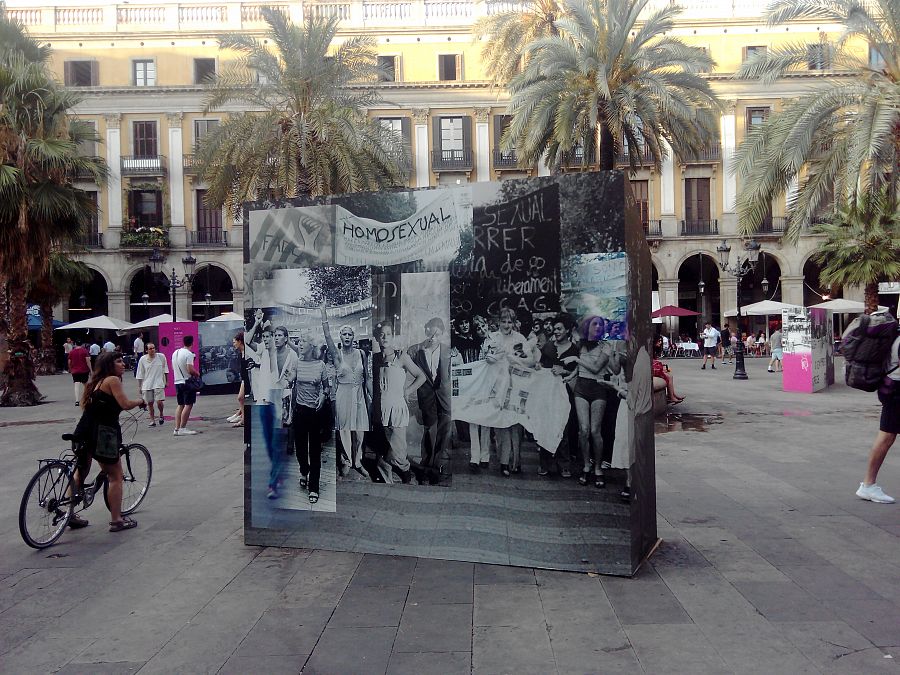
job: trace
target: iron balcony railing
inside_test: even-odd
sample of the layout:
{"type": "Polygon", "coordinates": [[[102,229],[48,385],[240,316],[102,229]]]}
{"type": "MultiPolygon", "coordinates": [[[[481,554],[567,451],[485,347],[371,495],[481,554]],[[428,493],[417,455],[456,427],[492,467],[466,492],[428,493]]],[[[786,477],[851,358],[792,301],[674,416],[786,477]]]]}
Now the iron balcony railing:
{"type": "MultiPolygon", "coordinates": [[[[91,182],[95,182],[94,176],[91,172],[84,169],[76,169],[72,171],[72,179],[78,181],[91,182]]],[[[92,156],[88,158],[98,162],[102,159],[97,156],[92,156]]]]}
{"type": "Polygon", "coordinates": [[[79,242],[82,247],[89,249],[103,249],[103,236],[101,232],[97,231],[93,231],[81,235],[79,242]]]}
{"type": "Polygon", "coordinates": [[[515,149],[506,151],[495,148],[493,151],[493,164],[495,168],[518,168],[518,158],[515,149]]]}
{"type": "Polygon", "coordinates": [[[473,154],[471,149],[439,149],[432,151],[432,169],[436,171],[467,171],[473,169],[473,154]]]}
{"type": "Polygon", "coordinates": [[[191,175],[199,173],[200,165],[198,158],[193,154],[183,155],[183,170],[185,174],[191,174],[191,175]]]}
{"type": "Polygon", "coordinates": [[[704,147],[693,153],[687,153],[681,158],[684,163],[701,163],[718,162],[721,158],[721,148],[720,144],[716,143],[704,147]]]}
{"type": "Polygon", "coordinates": [[[227,231],[215,228],[204,228],[190,231],[190,236],[191,244],[197,246],[203,246],[226,247],[228,244],[227,231]]]}
{"type": "Polygon", "coordinates": [[[156,155],[152,156],[121,156],[121,174],[124,176],[157,176],[166,174],[166,157],[162,155],[156,155]]]}
{"type": "Polygon", "coordinates": [[[622,148],[617,152],[616,161],[616,165],[630,165],[630,158],[633,154],[637,164],[653,165],[653,158],[648,146],[644,145],[633,149],[626,146],[622,148]]]}
{"type": "Polygon", "coordinates": [[[644,231],[646,236],[651,237],[662,237],[662,220],[649,220],[643,222],[644,231]]]}
{"type": "Polygon", "coordinates": [[[681,234],[689,236],[692,235],[719,235],[717,220],[681,220],[681,234]]]}
{"type": "Polygon", "coordinates": [[[771,234],[780,235],[784,233],[786,225],[786,218],[782,217],[773,217],[769,216],[762,221],[757,229],[757,233],[762,234],[771,234]]]}

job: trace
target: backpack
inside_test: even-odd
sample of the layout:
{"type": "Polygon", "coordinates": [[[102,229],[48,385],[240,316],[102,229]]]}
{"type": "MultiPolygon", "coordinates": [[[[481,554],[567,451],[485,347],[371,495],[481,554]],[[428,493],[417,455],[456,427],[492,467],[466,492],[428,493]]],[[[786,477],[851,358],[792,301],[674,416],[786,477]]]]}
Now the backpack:
{"type": "Polygon", "coordinates": [[[889,369],[892,345],[897,336],[898,322],[889,315],[869,315],[863,314],[849,324],[842,337],[841,353],[845,358],[845,381],[848,386],[870,392],[878,390],[884,383],[886,375],[894,369],[889,369]]]}

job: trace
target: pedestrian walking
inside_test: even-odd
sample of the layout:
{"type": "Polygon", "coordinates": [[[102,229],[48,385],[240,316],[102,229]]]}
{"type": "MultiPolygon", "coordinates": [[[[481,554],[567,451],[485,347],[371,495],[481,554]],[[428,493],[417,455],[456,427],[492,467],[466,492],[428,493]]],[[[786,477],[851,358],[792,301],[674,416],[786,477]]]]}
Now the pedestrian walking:
{"type": "Polygon", "coordinates": [[[68,356],[69,354],[75,346],[75,345],[71,337],[67,337],[65,343],[63,344],[64,360],[64,372],[68,373],[68,356]]]}
{"type": "Polygon", "coordinates": [[[103,345],[103,352],[108,353],[115,353],[116,346],[111,340],[107,340],[103,345]]]}
{"type": "Polygon", "coordinates": [[[729,350],[731,347],[731,333],[729,324],[727,321],[721,330],[720,339],[720,349],[721,365],[725,365],[725,360],[729,350]]]}
{"type": "Polygon", "coordinates": [[[92,371],[94,369],[97,358],[101,352],[101,348],[99,343],[99,339],[95,338],[91,344],[89,348],[89,352],[91,367],[92,371]]]}
{"type": "Polygon", "coordinates": [[[894,498],[884,493],[877,481],[879,471],[900,430],[900,336],[898,336],[891,345],[890,359],[884,383],[878,391],[878,398],[882,405],[879,431],[871,449],[865,478],[855,493],[859,498],[877,503],[891,504],[895,502],[894,498]]]}
{"type": "Polygon", "coordinates": [[[703,348],[704,353],[703,358],[703,363],[701,369],[706,369],[707,360],[711,359],[711,369],[716,369],[715,363],[717,354],[718,344],[720,336],[720,332],[716,329],[707,321],[701,334],[704,343],[703,348]]]}
{"type": "Polygon", "coordinates": [[[145,351],[145,344],[143,338],[143,334],[139,332],[133,343],[134,358],[135,358],[134,373],[136,376],[138,364],[145,351]]]}
{"type": "Polygon", "coordinates": [[[778,372],[782,370],[782,360],[783,356],[782,335],[780,327],[770,335],[769,342],[770,350],[771,354],[770,361],[768,365],[768,372],[778,372]]]}
{"type": "Polygon", "coordinates": [[[136,369],[135,376],[137,380],[140,395],[147,404],[150,417],[149,428],[157,425],[154,408],[155,402],[159,413],[159,426],[164,425],[164,411],[165,391],[168,381],[169,370],[165,355],[157,352],[155,344],[149,341],[146,346],[147,353],[141,356],[136,369]]]}
{"type": "Polygon", "coordinates": [[[83,347],[81,338],[76,336],[73,348],[69,352],[67,356],[67,361],[68,369],[72,377],[74,387],[75,405],[79,407],[84,387],[87,382],[92,369],[92,365],[91,358],[87,350],[83,347]]]}
{"type": "Polygon", "coordinates": [[[194,339],[192,335],[185,335],[183,339],[183,346],[175,351],[172,356],[172,367],[176,392],[177,408],[176,408],[174,436],[193,435],[198,432],[187,428],[192,408],[196,401],[197,392],[188,388],[185,383],[189,377],[199,376],[199,371],[194,367],[195,355],[193,351],[193,345],[194,339]]]}

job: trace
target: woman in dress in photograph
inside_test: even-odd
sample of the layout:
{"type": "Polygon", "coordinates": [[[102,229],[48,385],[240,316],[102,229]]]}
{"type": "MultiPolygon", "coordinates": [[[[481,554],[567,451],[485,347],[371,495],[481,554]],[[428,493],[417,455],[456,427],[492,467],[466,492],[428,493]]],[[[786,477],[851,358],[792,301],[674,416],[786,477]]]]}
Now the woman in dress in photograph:
{"type": "Polygon", "coordinates": [[[380,413],[387,443],[387,453],[385,457],[378,457],[376,464],[380,475],[387,484],[393,484],[394,469],[405,483],[410,481],[410,462],[407,456],[407,429],[410,418],[408,400],[427,380],[425,374],[413,361],[406,351],[399,348],[391,324],[386,323],[375,328],[374,336],[380,347],[382,356],[381,365],[379,369],[380,413]]]}
{"type": "Polygon", "coordinates": [[[328,377],[325,364],[319,357],[319,350],[308,333],[302,333],[297,345],[299,360],[296,366],[296,376],[293,401],[294,406],[292,422],[296,455],[300,470],[299,485],[301,489],[307,489],[310,504],[317,504],[319,497],[322,447],[320,414],[326,402],[326,392],[328,377]]]}
{"type": "Polygon", "coordinates": [[[609,384],[613,376],[621,372],[621,361],[613,353],[609,343],[603,340],[606,322],[602,317],[591,316],[582,321],[581,335],[582,339],[578,356],[568,357],[563,362],[577,364],[578,372],[574,393],[579,432],[579,444],[583,465],[579,483],[587,486],[593,468],[595,486],[601,488],[605,486],[601,467],[603,456],[602,424],[609,397],[618,396],[618,391],[609,384]]]}
{"type": "MultiPolygon", "coordinates": [[[[335,403],[336,427],[339,431],[346,462],[362,477],[369,478],[369,474],[362,464],[362,455],[364,435],[369,429],[369,421],[367,399],[372,400],[371,379],[368,375],[368,365],[365,353],[354,346],[355,332],[351,326],[347,325],[342,326],[339,331],[340,347],[336,346],[331,336],[326,307],[322,305],[322,326],[329,352],[333,355],[337,377],[337,391],[335,403]]],[[[341,475],[345,475],[342,466],[341,475]]]]}
{"type": "MultiPolygon", "coordinates": [[[[484,345],[484,359],[489,363],[504,363],[509,367],[516,366],[530,369],[536,362],[534,351],[531,345],[521,333],[514,330],[516,322],[516,314],[511,308],[503,308],[500,312],[497,331],[490,334],[484,345]]],[[[520,424],[515,424],[510,427],[494,429],[500,455],[501,472],[503,476],[509,477],[511,473],[521,473],[520,460],[520,449],[523,429],[520,424]]]]}

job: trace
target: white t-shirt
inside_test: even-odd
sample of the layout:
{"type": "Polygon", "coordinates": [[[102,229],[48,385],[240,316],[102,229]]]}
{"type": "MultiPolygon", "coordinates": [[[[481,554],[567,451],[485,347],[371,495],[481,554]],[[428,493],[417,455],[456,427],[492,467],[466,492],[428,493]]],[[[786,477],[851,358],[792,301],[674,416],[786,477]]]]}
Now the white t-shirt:
{"type": "Polygon", "coordinates": [[[147,354],[140,357],[136,374],[136,379],[141,380],[141,390],[145,391],[165,388],[166,379],[164,375],[169,373],[168,364],[165,357],[162,353],[157,353],[153,360],[147,354]]]}
{"type": "Polygon", "coordinates": [[[89,353],[91,356],[95,356],[99,355],[101,350],[100,346],[96,343],[92,343],[89,349],[89,353]]]}
{"type": "Polygon", "coordinates": [[[139,337],[135,339],[133,345],[135,355],[143,354],[145,349],[143,340],[139,337]]]}
{"type": "Polygon", "coordinates": [[[190,375],[187,365],[193,365],[195,356],[188,348],[182,347],[175,351],[172,356],[172,368],[174,376],[174,384],[183,384],[190,375]]]}
{"type": "Polygon", "coordinates": [[[64,350],[64,354],[68,355],[74,347],[74,343],[67,342],[63,344],[64,350]]]}
{"type": "Polygon", "coordinates": [[[703,330],[702,336],[704,339],[704,347],[716,347],[720,333],[717,329],[712,327],[703,330]]]}
{"type": "Polygon", "coordinates": [[[107,341],[103,346],[103,351],[108,352],[114,352],[115,350],[115,345],[111,341],[107,341]]]}

